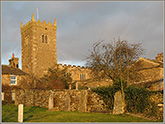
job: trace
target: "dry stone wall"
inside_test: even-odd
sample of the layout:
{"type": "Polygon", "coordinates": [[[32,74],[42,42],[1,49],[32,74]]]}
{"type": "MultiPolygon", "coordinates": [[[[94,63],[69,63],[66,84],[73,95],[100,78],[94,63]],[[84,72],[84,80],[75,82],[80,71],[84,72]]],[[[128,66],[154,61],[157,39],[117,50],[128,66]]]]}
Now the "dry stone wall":
{"type": "Polygon", "coordinates": [[[26,106],[38,106],[46,108],[50,108],[48,107],[50,106],[52,110],[59,111],[70,111],[89,112],[104,112],[108,111],[106,105],[98,94],[89,90],[56,90],[52,91],[44,90],[17,90],[16,92],[15,103],[16,105],[20,104],[24,104],[26,106]],[[49,103],[50,100],[53,103],[49,103]]]}
{"type": "Polygon", "coordinates": [[[151,99],[152,103],[153,101],[156,106],[156,113],[155,114],[157,119],[163,119],[163,111],[164,107],[163,104],[164,106],[163,101],[163,94],[159,93],[155,94],[154,94],[150,96],[150,101],[151,99]]]}

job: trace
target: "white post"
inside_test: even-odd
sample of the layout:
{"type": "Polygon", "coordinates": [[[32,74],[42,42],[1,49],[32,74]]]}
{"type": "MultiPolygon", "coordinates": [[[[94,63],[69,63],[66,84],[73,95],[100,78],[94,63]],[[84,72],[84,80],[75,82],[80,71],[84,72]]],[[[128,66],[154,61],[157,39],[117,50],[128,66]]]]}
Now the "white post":
{"type": "Polygon", "coordinates": [[[4,92],[1,92],[1,98],[3,102],[4,100],[4,92]]]}
{"type": "Polygon", "coordinates": [[[23,122],[23,104],[19,104],[18,107],[18,122],[23,122]]]}

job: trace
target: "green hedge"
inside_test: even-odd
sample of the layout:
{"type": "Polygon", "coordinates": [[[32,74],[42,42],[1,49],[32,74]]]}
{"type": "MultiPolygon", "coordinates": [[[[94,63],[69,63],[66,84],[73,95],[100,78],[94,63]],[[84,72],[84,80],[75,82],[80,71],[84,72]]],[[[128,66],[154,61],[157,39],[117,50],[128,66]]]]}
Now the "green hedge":
{"type": "MultiPolygon", "coordinates": [[[[114,99],[115,91],[116,93],[119,89],[120,91],[121,83],[119,82],[114,82],[112,86],[104,87],[106,86],[98,87],[90,90],[92,90],[92,91],[97,93],[98,94],[102,97],[104,102],[110,110],[113,110],[114,103],[114,99]]],[[[127,84],[128,83],[123,81],[124,90],[126,88],[127,84]]]]}
{"type": "Polygon", "coordinates": [[[139,112],[143,113],[145,109],[146,108],[147,108],[150,102],[149,99],[150,94],[149,90],[145,89],[146,88],[142,88],[131,86],[125,89],[125,98],[127,111],[130,112],[138,113],[139,112]]]}
{"type": "MultiPolygon", "coordinates": [[[[136,113],[143,113],[150,116],[155,116],[155,114],[157,111],[157,107],[154,102],[150,101],[150,96],[154,93],[164,93],[161,91],[150,91],[144,88],[137,87],[133,86],[130,86],[124,89],[125,94],[126,110],[127,112],[136,113]]],[[[91,90],[94,92],[95,92],[101,96],[102,96],[103,100],[110,110],[113,110],[114,102],[114,96],[116,91],[120,90],[119,85],[116,83],[115,85],[107,87],[99,87],[91,90]]]]}
{"type": "Polygon", "coordinates": [[[6,101],[2,101],[2,105],[6,105],[15,104],[15,101],[13,100],[4,100],[6,101]]]}
{"type": "Polygon", "coordinates": [[[91,90],[94,92],[95,92],[102,97],[104,102],[108,107],[110,110],[113,110],[114,96],[114,95],[116,91],[116,89],[114,87],[110,86],[108,87],[99,87],[91,90]]]}

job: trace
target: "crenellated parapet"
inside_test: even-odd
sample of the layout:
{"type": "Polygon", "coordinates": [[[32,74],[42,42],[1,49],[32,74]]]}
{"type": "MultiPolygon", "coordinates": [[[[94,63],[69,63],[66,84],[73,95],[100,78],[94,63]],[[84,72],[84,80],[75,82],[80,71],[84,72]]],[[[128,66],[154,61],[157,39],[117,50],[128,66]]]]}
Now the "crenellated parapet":
{"type": "Polygon", "coordinates": [[[57,46],[56,29],[57,27],[56,18],[54,24],[51,24],[51,22],[46,23],[48,22],[45,21],[41,22],[41,20],[36,20],[35,21],[34,16],[32,13],[32,19],[31,17],[30,21],[23,25],[22,21],[21,24],[21,40],[22,64],[22,70],[28,73],[31,73],[38,77],[42,77],[45,73],[46,74],[48,68],[52,67],[56,62],[57,64],[57,46]]]}
{"type": "Polygon", "coordinates": [[[73,65],[69,65],[63,64],[59,64],[57,65],[61,68],[66,68],[67,67],[69,69],[75,69],[82,70],[80,69],[87,70],[91,70],[91,67],[87,67],[81,66],[77,65],[79,66],[73,65]]]}
{"type": "Polygon", "coordinates": [[[41,20],[37,20],[37,22],[34,18],[34,14],[32,12],[32,17],[31,21],[30,21],[23,25],[22,21],[21,24],[21,33],[28,29],[29,29],[33,26],[34,26],[46,29],[46,30],[50,28],[54,29],[56,32],[57,28],[57,26],[56,17],[54,23],[52,26],[51,22],[46,23],[45,19],[42,23],[41,20]]]}

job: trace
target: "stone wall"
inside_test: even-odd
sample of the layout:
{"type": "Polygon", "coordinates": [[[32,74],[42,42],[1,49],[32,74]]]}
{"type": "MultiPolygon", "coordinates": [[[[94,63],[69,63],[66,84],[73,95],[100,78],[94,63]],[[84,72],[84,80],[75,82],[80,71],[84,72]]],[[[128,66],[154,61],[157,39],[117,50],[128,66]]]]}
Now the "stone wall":
{"type": "Polygon", "coordinates": [[[16,92],[15,103],[16,105],[20,104],[24,104],[26,106],[38,106],[42,107],[47,108],[52,105],[50,105],[49,100],[52,96],[53,108],[52,109],[56,111],[71,111],[90,112],[106,112],[107,110],[106,105],[98,94],[89,90],[58,90],[54,91],[36,90],[17,90],[16,92]]]}
{"type": "MultiPolygon", "coordinates": [[[[11,78],[10,80],[11,75],[6,74],[2,74],[2,81],[1,79],[2,83],[2,84],[6,85],[10,85],[11,78]]],[[[24,75],[16,75],[17,77],[17,85],[20,85],[22,78],[26,78],[25,77],[24,75]]]]}
{"type": "Polygon", "coordinates": [[[154,94],[150,96],[150,100],[155,103],[156,107],[156,113],[155,114],[157,119],[163,119],[163,108],[164,110],[163,101],[163,94],[159,93],[155,94],[154,94]]]}

